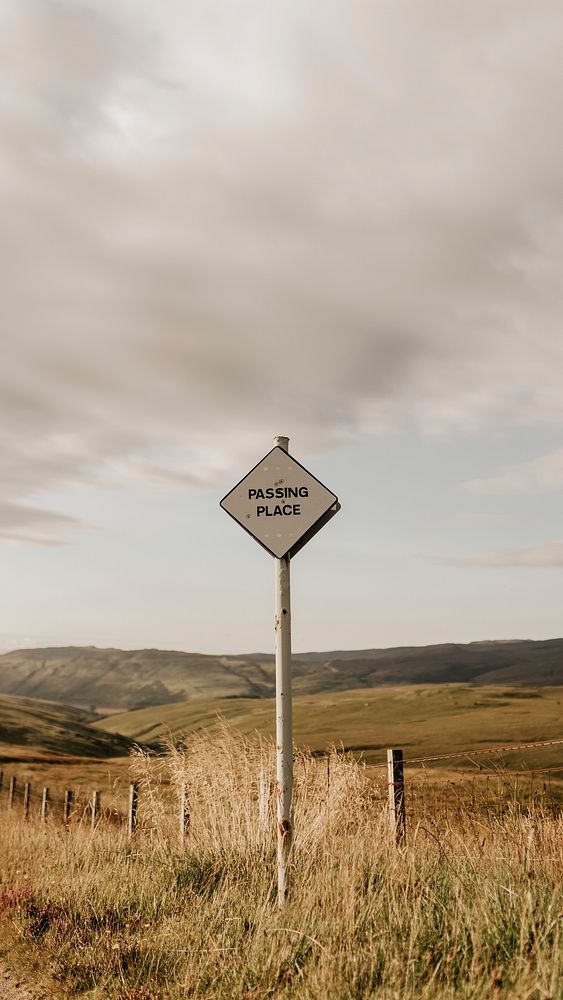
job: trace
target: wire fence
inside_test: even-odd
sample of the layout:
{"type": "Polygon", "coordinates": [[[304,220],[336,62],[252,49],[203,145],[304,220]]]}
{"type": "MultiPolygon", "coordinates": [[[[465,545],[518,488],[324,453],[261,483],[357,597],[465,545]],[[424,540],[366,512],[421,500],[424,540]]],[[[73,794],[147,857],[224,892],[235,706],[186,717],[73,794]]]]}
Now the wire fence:
{"type": "Polygon", "coordinates": [[[59,822],[67,824],[89,824],[92,828],[101,823],[109,826],[120,827],[130,823],[131,805],[132,799],[135,824],[138,805],[138,798],[133,783],[130,787],[129,800],[129,810],[127,800],[116,802],[114,796],[104,797],[98,789],[87,790],[83,788],[64,789],[64,790],[22,780],[15,774],[7,774],[0,771],[0,807],[23,820],[39,820],[43,822],[59,822]]]}
{"type": "Polygon", "coordinates": [[[407,776],[404,783],[404,795],[407,814],[414,820],[433,818],[438,821],[450,818],[460,822],[465,818],[478,816],[499,817],[515,812],[528,813],[539,808],[554,815],[563,813],[563,788],[560,782],[553,781],[553,776],[563,774],[563,767],[552,767],[513,771],[500,769],[480,772],[460,772],[456,777],[438,780],[429,772],[412,780],[407,776]]]}
{"type": "MultiPolygon", "coordinates": [[[[369,788],[369,807],[402,815],[403,826],[423,823],[437,827],[453,821],[460,827],[476,818],[500,818],[510,813],[528,813],[540,809],[553,815],[563,815],[563,763],[529,767],[524,763],[513,769],[506,766],[499,755],[525,751],[540,751],[563,744],[563,738],[546,741],[415,757],[403,761],[401,751],[387,751],[401,756],[399,778],[382,765],[364,769],[369,788]],[[467,767],[445,775],[439,773],[444,761],[467,760],[467,767]]],[[[51,787],[23,780],[19,775],[0,772],[0,812],[11,814],[14,819],[79,826],[95,831],[98,827],[126,831],[128,836],[155,828],[155,816],[168,816],[168,829],[184,843],[189,835],[193,802],[189,783],[174,786],[166,777],[160,779],[156,790],[136,781],[101,792],[97,789],[51,787]]],[[[295,762],[295,799],[297,809],[313,768],[317,772],[315,780],[318,787],[325,783],[328,803],[335,757],[345,753],[334,749],[324,759],[297,755],[295,762]]],[[[248,800],[248,810],[254,810],[262,820],[275,817],[275,785],[262,771],[248,800]]],[[[362,793],[365,797],[367,784],[363,782],[362,793]]]]}
{"type": "Polygon", "coordinates": [[[494,747],[457,751],[453,753],[435,755],[406,759],[405,764],[411,765],[415,763],[430,762],[458,759],[462,758],[470,760],[478,756],[500,754],[525,750],[540,750],[550,746],[563,745],[563,739],[555,739],[553,740],[539,741],[508,746],[494,747]]]}

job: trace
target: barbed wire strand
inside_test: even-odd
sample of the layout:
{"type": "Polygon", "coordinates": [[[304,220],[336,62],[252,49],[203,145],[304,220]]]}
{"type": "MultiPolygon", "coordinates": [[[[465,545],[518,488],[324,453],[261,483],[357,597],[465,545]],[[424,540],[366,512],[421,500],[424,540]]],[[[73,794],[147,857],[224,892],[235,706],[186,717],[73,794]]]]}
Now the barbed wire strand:
{"type": "MultiPolygon", "coordinates": [[[[444,760],[465,757],[470,759],[474,756],[508,752],[518,750],[543,748],[544,747],[563,744],[563,739],[557,739],[509,746],[495,747],[484,749],[458,751],[454,753],[424,756],[425,757],[408,758],[403,761],[404,766],[415,763],[420,763],[428,761],[444,760]]],[[[387,764],[383,764],[374,766],[378,769],[386,768],[387,764]]]]}
{"type": "MultiPolygon", "coordinates": [[[[563,766],[558,766],[543,768],[525,770],[505,771],[488,771],[484,772],[464,771],[456,772],[456,778],[443,782],[443,788],[461,782],[457,780],[463,778],[470,779],[478,778],[485,779],[507,779],[524,776],[532,779],[536,776],[548,773],[563,771],[563,766]]],[[[418,781],[415,779],[409,782],[410,787],[429,788],[428,782],[423,781],[418,781]]],[[[392,781],[387,784],[393,784],[392,781]]]]}
{"type": "Polygon", "coordinates": [[[550,740],[531,743],[474,750],[465,750],[450,754],[445,754],[406,759],[403,763],[407,764],[444,759],[452,759],[458,757],[469,757],[520,750],[542,748],[548,746],[559,745],[563,744],[563,737],[562,739],[550,740]]]}

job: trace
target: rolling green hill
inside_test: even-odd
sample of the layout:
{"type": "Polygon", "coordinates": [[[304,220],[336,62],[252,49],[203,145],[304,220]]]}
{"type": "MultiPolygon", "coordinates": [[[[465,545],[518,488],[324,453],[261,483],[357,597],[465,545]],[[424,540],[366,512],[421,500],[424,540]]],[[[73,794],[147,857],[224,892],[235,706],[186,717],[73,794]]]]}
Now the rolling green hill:
{"type": "MultiPolygon", "coordinates": [[[[94,646],[15,650],[0,656],[0,692],[93,708],[104,714],[110,711],[193,700],[220,698],[268,698],[274,694],[274,659],[272,655],[209,656],[175,651],[99,649],[94,646]]],[[[517,685],[563,685],[563,638],[543,641],[477,642],[465,645],[449,644],[430,646],[298,654],[293,658],[294,692],[302,695],[378,687],[382,685],[458,683],[517,685]]]]}
{"type": "MultiPolygon", "coordinates": [[[[563,688],[510,688],[494,686],[482,688],[461,684],[450,685],[385,687],[375,690],[359,690],[295,697],[294,702],[294,735],[296,744],[321,752],[332,742],[362,753],[367,762],[382,763],[384,747],[403,747],[407,757],[538,741],[563,737],[562,711],[563,688]]],[[[118,714],[96,723],[96,728],[125,734],[133,739],[156,745],[164,738],[171,736],[175,739],[192,731],[217,724],[219,713],[235,728],[247,734],[257,732],[273,736],[275,721],[274,702],[262,699],[220,699],[193,701],[118,714]]],[[[560,765],[562,746],[541,751],[541,766],[560,765]]],[[[532,761],[534,752],[510,754],[512,767],[521,760],[532,761]]],[[[461,758],[453,766],[467,766],[467,761],[461,758]]]]}
{"type": "Polygon", "coordinates": [[[28,759],[39,756],[43,759],[60,756],[107,758],[127,755],[131,747],[131,740],[123,736],[92,728],[89,722],[91,715],[70,707],[23,698],[0,695],[0,760],[5,761],[28,759]]]}

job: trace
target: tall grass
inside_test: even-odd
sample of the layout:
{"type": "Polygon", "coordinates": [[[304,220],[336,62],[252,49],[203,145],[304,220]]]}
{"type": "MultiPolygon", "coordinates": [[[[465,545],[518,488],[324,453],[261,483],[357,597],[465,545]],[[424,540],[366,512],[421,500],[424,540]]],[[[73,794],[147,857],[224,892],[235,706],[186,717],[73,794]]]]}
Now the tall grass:
{"type": "Polygon", "coordinates": [[[290,902],[282,912],[276,906],[272,774],[273,748],[269,742],[238,737],[224,727],[221,733],[194,735],[185,747],[170,747],[163,758],[137,753],[131,768],[144,787],[145,829],[130,844],[123,834],[9,822],[4,813],[0,827],[1,887],[0,916],[16,950],[48,972],[63,995],[113,1000],[176,1000],[180,998],[254,1000],[270,997],[304,1000],[363,1000],[367,998],[515,998],[543,1000],[563,997],[562,917],[563,823],[540,810],[494,818],[467,815],[461,832],[452,822],[411,827],[408,847],[399,853],[389,841],[383,790],[352,757],[334,751],[326,762],[303,753],[296,758],[295,835],[290,902]],[[164,804],[183,783],[189,790],[190,830],[185,847],[178,844],[175,817],[164,804]]]}

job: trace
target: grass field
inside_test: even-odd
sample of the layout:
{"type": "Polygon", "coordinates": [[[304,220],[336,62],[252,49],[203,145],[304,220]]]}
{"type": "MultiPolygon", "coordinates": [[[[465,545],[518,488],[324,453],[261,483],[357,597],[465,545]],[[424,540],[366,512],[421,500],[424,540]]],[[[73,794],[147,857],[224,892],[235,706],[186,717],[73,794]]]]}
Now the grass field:
{"type": "Polygon", "coordinates": [[[448,820],[430,817],[411,831],[406,849],[399,851],[390,843],[384,806],[376,799],[370,774],[350,756],[332,753],[329,785],[324,761],[302,754],[296,763],[295,835],[290,902],[283,911],[276,908],[273,822],[262,823],[256,801],[260,774],[271,766],[272,746],[240,738],[224,728],[193,737],[188,751],[155,761],[140,755],[135,768],[147,795],[159,785],[165,766],[173,785],[189,779],[192,822],[186,846],[180,849],[166,815],[156,806],[150,830],[129,842],[120,834],[22,822],[4,815],[0,828],[0,945],[55,998],[101,1000],[328,1000],[560,1000],[563,977],[562,918],[563,820],[540,810],[509,811],[498,819],[466,809],[448,820]]]}
{"type": "MultiPolygon", "coordinates": [[[[321,753],[332,742],[361,753],[367,763],[382,763],[386,747],[403,747],[406,758],[494,746],[540,741],[563,736],[563,688],[533,688],[479,687],[463,684],[389,687],[296,697],[294,701],[294,736],[296,744],[321,753]]],[[[274,700],[237,698],[211,701],[192,701],[117,714],[95,724],[96,728],[155,744],[161,739],[214,725],[219,713],[235,728],[246,734],[256,732],[273,736],[275,723],[274,700]]],[[[532,767],[561,764],[562,750],[558,748],[542,751],[541,755],[518,753],[506,756],[508,766],[519,767],[524,757],[532,767]]],[[[459,760],[459,766],[465,766],[467,761],[459,760]]]]}
{"type": "MultiPolygon", "coordinates": [[[[562,714],[563,688],[534,688],[475,687],[471,685],[432,685],[338,692],[332,695],[297,696],[294,700],[295,743],[322,754],[331,743],[350,748],[371,766],[380,766],[385,760],[386,747],[401,746],[407,758],[545,740],[563,737],[562,714]]],[[[273,699],[240,699],[200,700],[113,715],[92,725],[76,709],[4,696],[0,698],[0,769],[17,775],[20,788],[28,780],[37,788],[47,784],[53,795],[61,797],[65,788],[84,794],[99,788],[105,801],[123,809],[130,779],[129,749],[132,740],[157,744],[164,738],[181,739],[183,735],[205,730],[218,731],[220,715],[243,734],[273,735],[275,710],[273,699]]],[[[501,768],[522,769],[560,767],[563,763],[562,746],[474,758],[489,773],[501,768]]],[[[428,776],[445,783],[463,772],[484,775],[464,756],[444,762],[438,761],[406,768],[409,778],[428,776]]],[[[563,795],[563,770],[549,774],[559,798],[563,795]]]]}

